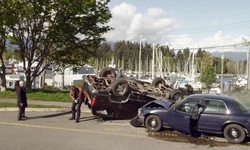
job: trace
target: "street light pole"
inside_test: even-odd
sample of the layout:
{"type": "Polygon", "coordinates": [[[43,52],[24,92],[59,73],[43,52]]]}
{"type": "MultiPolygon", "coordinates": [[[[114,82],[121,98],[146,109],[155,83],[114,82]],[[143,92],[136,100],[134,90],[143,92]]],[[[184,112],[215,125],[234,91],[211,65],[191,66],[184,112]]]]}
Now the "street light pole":
{"type": "Polygon", "coordinates": [[[247,54],[247,90],[250,90],[250,67],[249,69],[250,65],[250,51],[248,51],[247,54]]]}
{"type": "Polygon", "coordinates": [[[221,56],[221,85],[220,83],[221,94],[223,94],[223,90],[224,90],[223,86],[224,80],[223,82],[224,79],[223,78],[224,64],[224,51],[221,56]]]}

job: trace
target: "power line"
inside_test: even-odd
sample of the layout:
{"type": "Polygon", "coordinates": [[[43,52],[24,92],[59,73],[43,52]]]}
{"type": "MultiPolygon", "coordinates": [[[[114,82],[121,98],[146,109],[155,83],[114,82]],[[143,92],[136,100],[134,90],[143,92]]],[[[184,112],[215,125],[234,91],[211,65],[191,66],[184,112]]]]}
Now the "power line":
{"type": "MultiPolygon", "coordinates": [[[[244,43],[239,43],[235,44],[225,45],[218,46],[214,46],[202,47],[190,48],[186,47],[190,50],[201,49],[208,49],[223,48],[230,47],[243,46],[244,43]]],[[[182,50],[186,48],[177,48],[179,49],[172,48],[175,50],[182,50]]]]}
{"type": "MultiPolygon", "coordinates": [[[[245,21],[239,22],[234,23],[221,25],[211,26],[196,27],[188,28],[183,28],[175,29],[170,27],[164,28],[153,29],[147,28],[130,29],[122,28],[118,28],[111,31],[109,32],[124,32],[124,34],[138,34],[144,32],[144,33],[142,34],[147,34],[146,32],[153,32],[153,34],[158,35],[166,34],[166,32],[174,34],[197,33],[212,32],[220,30],[230,30],[237,29],[246,28],[250,27],[250,20],[245,21]],[[157,32],[158,31],[160,32],[157,32]]],[[[149,34],[153,35],[152,34],[152,33],[148,33],[149,34]]]]}

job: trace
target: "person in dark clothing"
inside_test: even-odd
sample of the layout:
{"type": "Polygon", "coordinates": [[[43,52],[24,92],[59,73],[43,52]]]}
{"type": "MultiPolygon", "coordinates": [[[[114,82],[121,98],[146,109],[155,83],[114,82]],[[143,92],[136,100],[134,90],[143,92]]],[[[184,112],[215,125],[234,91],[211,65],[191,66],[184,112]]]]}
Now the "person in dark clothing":
{"type": "Polygon", "coordinates": [[[80,122],[79,121],[79,120],[81,113],[81,106],[84,99],[84,95],[82,93],[80,88],[78,87],[73,86],[70,91],[70,96],[72,100],[72,107],[71,105],[72,117],[68,119],[70,120],[76,120],[76,123],[80,122]]]}
{"type": "Polygon", "coordinates": [[[27,106],[27,101],[26,90],[24,86],[24,81],[20,81],[19,84],[19,88],[18,86],[16,91],[17,93],[17,107],[19,108],[18,115],[18,121],[20,121],[29,118],[25,116],[25,109],[28,105],[27,106]]]}
{"type": "Polygon", "coordinates": [[[204,109],[204,107],[200,104],[198,104],[193,108],[191,117],[190,118],[190,122],[189,126],[191,134],[193,137],[199,137],[201,135],[198,130],[198,124],[200,116],[204,109]]]}

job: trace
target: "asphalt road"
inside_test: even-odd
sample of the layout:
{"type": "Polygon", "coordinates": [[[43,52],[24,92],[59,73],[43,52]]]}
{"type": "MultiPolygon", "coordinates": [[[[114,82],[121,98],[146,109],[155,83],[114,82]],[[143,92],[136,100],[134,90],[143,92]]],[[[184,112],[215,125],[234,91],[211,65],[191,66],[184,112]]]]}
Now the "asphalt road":
{"type": "Polygon", "coordinates": [[[145,128],[137,128],[133,127],[129,124],[129,120],[103,120],[102,118],[94,116],[88,112],[82,113],[82,114],[79,124],[67,119],[71,117],[69,112],[26,112],[26,114],[29,118],[24,121],[17,121],[17,112],[13,111],[2,111],[0,114],[0,150],[67,150],[71,149],[76,150],[126,150],[130,149],[131,150],[160,150],[164,149],[179,150],[203,149],[206,150],[244,150],[250,149],[250,145],[249,143],[237,145],[229,143],[223,140],[219,140],[199,139],[191,137],[175,131],[165,131],[154,133],[147,132],[145,128]]]}

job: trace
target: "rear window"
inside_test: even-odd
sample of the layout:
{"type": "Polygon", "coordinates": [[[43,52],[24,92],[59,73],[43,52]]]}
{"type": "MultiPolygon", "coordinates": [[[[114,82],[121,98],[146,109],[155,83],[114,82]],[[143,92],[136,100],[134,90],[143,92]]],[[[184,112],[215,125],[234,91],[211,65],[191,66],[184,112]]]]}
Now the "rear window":
{"type": "Polygon", "coordinates": [[[241,111],[243,113],[250,111],[249,110],[249,108],[238,100],[233,100],[232,102],[234,106],[235,104],[235,107],[241,111]]]}
{"type": "Polygon", "coordinates": [[[205,111],[203,112],[216,113],[221,113],[225,114],[227,113],[227,109],[225,105],[222,101],[212,100],[206,100],[205,104],[206,106],[205,111]]]}

